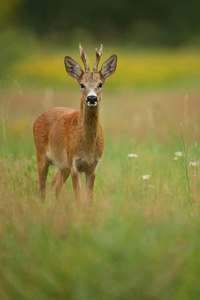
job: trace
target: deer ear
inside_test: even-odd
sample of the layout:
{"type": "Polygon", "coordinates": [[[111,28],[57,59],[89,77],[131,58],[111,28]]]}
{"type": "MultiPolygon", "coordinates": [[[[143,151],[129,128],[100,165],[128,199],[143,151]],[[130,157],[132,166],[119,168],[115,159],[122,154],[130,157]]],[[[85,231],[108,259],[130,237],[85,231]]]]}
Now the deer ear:
{"type": "Polygon", "coordinates": [[[66,56],[64,60],[65,66],[67,72],[72,78],[77,79],[84,73],[79,64],[74,60],[71,57],[67,56],[66,56]]]}
{"type": "Polygon", "coordinates": [[[104,78],[106,79],[113,75],[114,71],[115,72],[117,64],[117,56],[114,54],[104,62],[102,66],[100,71],[99,71],[104,78]]]}

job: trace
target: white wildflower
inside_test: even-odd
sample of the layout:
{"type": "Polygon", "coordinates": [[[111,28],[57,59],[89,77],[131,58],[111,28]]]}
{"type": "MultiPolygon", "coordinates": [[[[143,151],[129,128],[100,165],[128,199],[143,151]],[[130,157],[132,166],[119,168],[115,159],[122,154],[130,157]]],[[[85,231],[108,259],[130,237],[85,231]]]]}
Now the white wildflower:
{"type": "Polygon", "coordinates": [[[142,180],[148,180],[150,177],[150,175],[143,175],[141,176],[142,180]]]}
{"type": "Polygon", "coordinates": [[[178,157],[182,157],[183,155],[184,154],[180,151],[178,151],[174,153],[174,156],[178,157]]]}
{"type": "Polygon", "coordinates": [[[178,157],[174,157],[173,160],[178,160],[178,157]]]}
{"type": "Polygon", "coordinates": [[[137,158],[139,156],[136,154],[130,153],[132,154],[128,154],[128,157],[131,158],[137,158]]]}
{"type": "Polygon", "coordinates": [[[200,162],[198,161],[190,161],[189,164],[190,167],[196,167],[200,165],[200,162]]]}
{"type": "Polygon", "coordinates": [[[155,187],[152,185],[148,185],[148,187],[153,189],[155,187]]]}

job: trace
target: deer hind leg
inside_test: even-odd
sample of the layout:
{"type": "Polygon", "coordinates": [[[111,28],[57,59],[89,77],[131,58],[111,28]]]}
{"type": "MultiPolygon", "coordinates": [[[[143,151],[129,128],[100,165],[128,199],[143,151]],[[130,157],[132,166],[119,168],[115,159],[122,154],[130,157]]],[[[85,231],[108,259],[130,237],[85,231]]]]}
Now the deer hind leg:
{"type": "Polygon", "coordinates": [[[64,169],[58,169],[53,179],[52,183],[52,187],[55,187],[55,192],[56,198],[58,198],[63,184],[64,184],[70,174],[70,169],[68,168],[64,169]]]}
{"type": "Polygon", "coordinates": [[[48,172],[49,166],[49,161],[45,158],[43,159],[38,161],[38,172],[39,186],[38,195],[41,199],[45,199],[45,192],[46,180],[48,172]]]}

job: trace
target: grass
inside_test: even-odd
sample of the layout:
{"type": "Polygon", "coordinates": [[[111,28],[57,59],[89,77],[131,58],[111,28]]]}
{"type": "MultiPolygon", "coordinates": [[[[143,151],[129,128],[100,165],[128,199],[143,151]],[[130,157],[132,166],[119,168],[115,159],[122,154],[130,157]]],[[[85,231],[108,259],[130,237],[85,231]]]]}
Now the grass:
{"type": "MultiPolygon", "coordinates": [[[[105,150],[102,162],[98,170],[95,185],[95,204],[91,209],[77,209],[74,203],[74,196],[70,177],[63,188],[60,201],[56,201],[50,186],[55,170],[51,167],[48,178],[47,199],[43,205],[37,198],[37,170],[35,152],[32,134],[32,125],[35,118],[42,112],[52,106],[66,106],[79,108],[80,91],[71,89],[64,91],[41,84],[39,89],[23,89],[23,84],[1,91],[0,164],[0,298],[5,300],[16,299],[24,300],[67,299],[81,300],[122,299],[200,299],[199,279],[200,261],[199,217],[200,213],[199,197],[200,191],[200,167],[198,163],[200,159],[199,88],[181,86],[177,89],[171,89],[171,84],[160,91],[149,91],[135,92],[131,89],[121,89],[116,92],[111,88],[105,86],[101,116],[105,137],[105,150]],[[143,180],[141,175],[150,175],[149,180],[143,180]],[[181,152],[182,156],[175,156],[176,151],[181,152]],[[132,153],[139,157],[127,157],[132,153]]],[[[116,74],[117,83],[125,79],[116,74]]],[[[122,57],[122,61],[129,61],[129,57],[122,57]]],[[[143,78],[151,77],[144,72],[143,78]]]]}

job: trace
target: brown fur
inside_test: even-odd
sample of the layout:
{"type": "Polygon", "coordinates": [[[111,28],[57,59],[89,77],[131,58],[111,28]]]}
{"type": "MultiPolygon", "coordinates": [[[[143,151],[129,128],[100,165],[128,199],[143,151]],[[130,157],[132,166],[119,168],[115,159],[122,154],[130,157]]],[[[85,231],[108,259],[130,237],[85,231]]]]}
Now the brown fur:
{"type": "MultiPolygon", "coordinates": [[[[81,193],[81,173],[84,172],[86,176],[86,199],[91,205],[93,196],[93,187],[97,168],[103,154],[104,144],[104,140],[102,128],[100,124],[100,108],[102,89],[98,83],[104,83],[107,77],[109,65],[104,67],[107,67],[105,77],[103,72],[83,72],[79,65],[69,57],[66,57],[67,60],[66,65],[67,72],[74,78],[76,78],[79,84],[83,84],[80,111],[68,108],[60,107],[50,109],[39,116],[34,123],[33,130],[37,155],[39,186],[39,195],[45,199],[45,186],[49,165],[54,164],[58,169],[51,184],[55,186],[56,194],[58,197],[62,185],[71,173],[76,201],[79,204],[81,193]],[[87,104],[88,91],[92,88],[96,95],[98,100],[98,105],[90,108],[87,104]],[[72,61],[73,65],[69,65],[72,61]]],[[[109,74],[113,73],[112,67],[109,74]]]]}

